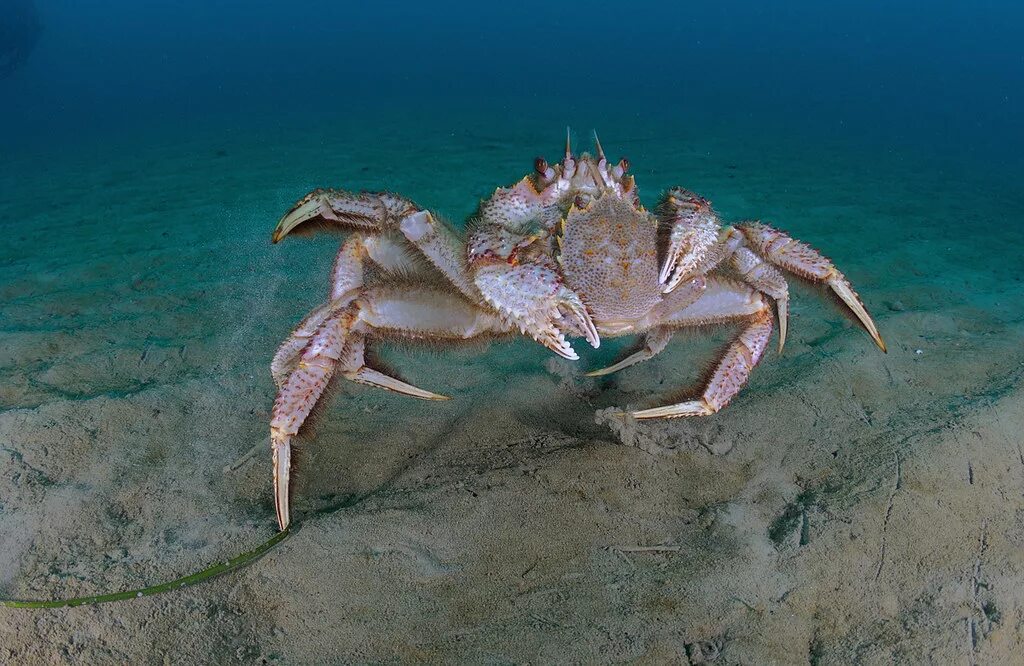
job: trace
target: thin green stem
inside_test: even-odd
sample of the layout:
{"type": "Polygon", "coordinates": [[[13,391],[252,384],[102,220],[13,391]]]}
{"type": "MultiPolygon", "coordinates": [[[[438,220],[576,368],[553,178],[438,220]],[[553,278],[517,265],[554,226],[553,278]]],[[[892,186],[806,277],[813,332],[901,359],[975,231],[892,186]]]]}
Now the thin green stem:
{"type": "Polygon", "coordinates": [[[139,589],[107,594],[69,599],[43,600],[16,600],[0,599],[0,606],[15,608],[49,608],[70,607],[99,604],[149,596],[190,586],[241,568],[258,559],[289,536],[289,529],[277,533],[271,538],[256,548],[227,561],[216,564],[203,570],[172,581],[139,589]]]}

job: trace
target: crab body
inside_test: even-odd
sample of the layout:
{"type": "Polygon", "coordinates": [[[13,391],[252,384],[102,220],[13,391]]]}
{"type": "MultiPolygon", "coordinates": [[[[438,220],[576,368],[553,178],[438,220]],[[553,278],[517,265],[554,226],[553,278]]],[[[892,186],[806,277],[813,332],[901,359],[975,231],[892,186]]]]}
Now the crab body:
{"type": "Polygon", "coordinates": [[[446,397],[411,385],[367,365],[366,347],[379,337],[452,340],[523,334],[569,360],[579,359],[568,338],[582,337],[596,349],[602,338],[639,334],[644,337],[638,351],[591,375],[608,374],[653,357],[666,347],[676,329],[735,322],[742,328],[718,362],[701,394],[685,402],[632,412],[634,418],[705,416],[719,411],[739,391],[765,351],[776,319],[779,324],[779,350],[786,340],[789,293],[783,270],[829,286],[884,352],[885,346],[870,316],[844,276],[819,252],[760,222],[723,226],[707,200],[678,187],[664,194],[654,214],[642,207],[626,159],[610,165],[598,141],[595,155],[573,156],[567,139],[563,160],[552,165],[537,157],[534,172],[483,201],[465,237],[407,199],[391,193],[358,193],[317,189],[305,196],[279,221],[272,238],[275,243],[311,219],[349,231],[335,262],[327,301],[308,315],[279,349],[270,367],[279,389],[271,420],[276,512],[282,530],[289,524],[289,486],[291,443],[331,379],[340,377],[426,400],[442,400],[446,397]]]}

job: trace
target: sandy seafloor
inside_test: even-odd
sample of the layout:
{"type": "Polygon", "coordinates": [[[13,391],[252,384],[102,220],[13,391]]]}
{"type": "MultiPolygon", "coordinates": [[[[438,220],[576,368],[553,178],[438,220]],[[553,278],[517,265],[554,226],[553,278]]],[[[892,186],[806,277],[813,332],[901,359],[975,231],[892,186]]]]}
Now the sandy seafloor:
{"type": "MultiPolygon", "coordinates": [[[[659,125],[635,117],[600,129],[608,152],[630,156],[645,202],[675,183],[708,195],[725,219],[765,218],[829,254],[859,290],[890,346],[886,356],[813,289],[798,285],[785,355],[769,352],[743,394],[713,419],[644,423],[619,434],[594,421],[596,410],[661,404],[695,379],[729,332],[680,337],[658,358],[600,382],[580,376],[625,347],[613,340],[572,365],[527,340],[445,351],[385,350],[384,357],[414,383],[455,397],[449,403],[423,403],[362,387],[344,386],[301,450],[295,498],[299,529],[255,565],[207,584],[141,600],[65,610],[0,610],[0,663],[329,663],[394,662],[553,663],[1014,663],[1024,651],[1024,354],[1024,283],[1020,282],[1024,194],[1013,174],[972,161],[724,129],[659,125]]],[[[382,116],[365,120],[317,118],[301,131],[263,127],[191,131],[14,151],[0,165],[0,595],[18,598],[65,597],[120,590],[177,577],[254,547],[274,533],[268,450],[243,460],[265,437],[274,390],[267,366],[279,340],[323,297],[338,236],[268,241],[277,218],[297,198],[316,185],[397,190],[455,220],[470,214],[479,198],[528,171],[536,154],[558,155],[562,119],[489,123],[440,118],[414,126],[382,116]]]]}

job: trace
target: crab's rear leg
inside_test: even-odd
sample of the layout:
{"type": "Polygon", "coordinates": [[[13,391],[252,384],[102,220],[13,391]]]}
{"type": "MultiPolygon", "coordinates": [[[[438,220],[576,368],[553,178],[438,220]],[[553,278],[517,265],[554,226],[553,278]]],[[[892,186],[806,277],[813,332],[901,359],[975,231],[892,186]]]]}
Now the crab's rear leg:
{"type": "Polygon", "coordinates": [[[849,309],[883,352],[887,350],[874,322],[857,294],[848,280],[828,259],[806,244],[793,238],[782,232],[762,223],[754,222],[736,226],[743,235],[748,245],[761,257],[771,263],[808,280],[827,284],[849,309]]]}
{"type": "Polygon", "coordinates": [[[632,416],[639,419],[654,418],[668,418],[711,415],[727,405],[747,381],[751,372],[760,360],[767,345],[772,331],[772,317],[770,307],[760,293],[741,284],[716,279],[709,281],[704,295],[693,304],[665,318],[663,325],[679,328],[742,321],[746,322],[744,329],[730,344],[715,368],[700,397],[694,400],[633,412],[632,416]]]}

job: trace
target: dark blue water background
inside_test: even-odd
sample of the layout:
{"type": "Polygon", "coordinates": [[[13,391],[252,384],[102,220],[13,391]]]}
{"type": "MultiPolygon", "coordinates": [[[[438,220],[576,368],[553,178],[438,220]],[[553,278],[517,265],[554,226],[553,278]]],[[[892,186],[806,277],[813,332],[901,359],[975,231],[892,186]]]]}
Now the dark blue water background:
{"type": "Polygon", "coordinates": [[[951,169],[970,162],[998,169],[1020,167],[1024,135],[1020,125],[1024,104],[1024,4],[1009,2],[763,2],[516,3],[167,2],[36,0],[44,30],[35,52],[13,77],[0,81],[0,150],[51,149],[138,132],[159,135],[254,126],[322,131],[321,124],[385,115],[400,120],[485,116],[496,120],[553,119],[583,127],[622,120],[669,119],[691,128],[705,124],[741,134],[765,133],[807,141],[839,139],[873,150],[924,155],[947,161],[951,169]]]}

